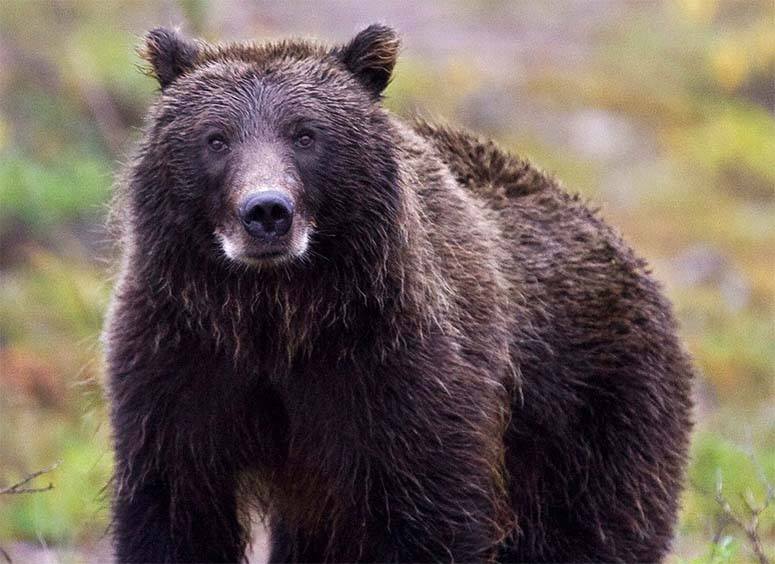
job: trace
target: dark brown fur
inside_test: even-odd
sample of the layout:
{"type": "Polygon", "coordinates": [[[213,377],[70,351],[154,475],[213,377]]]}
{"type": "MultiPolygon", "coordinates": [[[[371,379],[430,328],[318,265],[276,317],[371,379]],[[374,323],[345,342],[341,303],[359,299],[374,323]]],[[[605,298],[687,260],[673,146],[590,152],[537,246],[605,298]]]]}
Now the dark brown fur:
{"type": "Polygon", "coordinates": [[[659,561],[669,548],[690,430],[691,367],[679,344],[669,306],[641,260],[598,217],[533,166],[470,134],[422,122],[407,127],[382,109],[378,100],[394,65],[398,43],[390,29],[372,25],[346,47],[332,50],[302,42],[216,47],[188,42],[163,29],[151,33],[145,53],[164,91],[114,206],[121,223],[124,258],[105,334],[116,453],[115,538],[120,561],[234,561],[242,557],[247,539],[246,507],[253,505],[271,521],[273,560],[314,561],[544,560],[659,561]],[[300,105],[327,112],[331,153],[311,171],[300,170],[294,185],[315,229],[306,258],[270,267],[237,265],[219,253],[212,230],[222,223],[233,180],[206,183],[187,139],[213,103],[227,109],[246,140],[300,105]],[[262,106],[251,97],[269,84],[275,103],[262,106]]]}

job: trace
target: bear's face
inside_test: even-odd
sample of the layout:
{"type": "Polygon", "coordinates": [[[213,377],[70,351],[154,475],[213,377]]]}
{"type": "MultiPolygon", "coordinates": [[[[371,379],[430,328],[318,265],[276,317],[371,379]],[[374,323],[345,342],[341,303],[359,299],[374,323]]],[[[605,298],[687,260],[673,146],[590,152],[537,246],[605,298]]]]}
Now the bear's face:
{"type": "Polygon", "coordinates": [[[160,153],[158,160],[165,168],[170,199],[179,225],[187,225],[214,255],[243,263],[266,266],[326,254],[325,240],[341,235],[367,216],[396,207],[389,204],[396,170],[391,145],[385,131],[385,117],[379,106],[380,95],[389,80],[399,45],[392,30],[372,25],[343,48],[329,50],[307,43],[283,43],[274,45],[214,47],[186,40],[164,29],[149,33],[144,54],[163,89],[147,147],[160,153]]]}

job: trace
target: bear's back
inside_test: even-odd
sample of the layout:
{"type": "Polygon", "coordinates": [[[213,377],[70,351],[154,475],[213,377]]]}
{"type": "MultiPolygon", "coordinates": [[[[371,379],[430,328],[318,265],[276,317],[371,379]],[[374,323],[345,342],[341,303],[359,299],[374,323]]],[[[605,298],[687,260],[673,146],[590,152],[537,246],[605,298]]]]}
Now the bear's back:
{"type": "MultiPolygon", "coordinates": [[[[480,138],[468,132],[418,121],[414,125],[416,131],[429,142],[459,184],[479,201],[496,227],[498,242],[503,248],[506,259],[501,268],[511,281],[512,299],[527,304],[530,323],[541,327],[544,316],[548,327],[558,331],[560,318],[578,323],[589,315],[588,331],[602,318],[600,309],[601,301],[606,302],[606,312],[612,316],[620,308],[639,310],[650,305],[669,311],[669,304],[662,298],[660,287],[651,277],[645,261],[636,256],[615,230],[606,224],[579,196],[567,193],[556,180],[527,161],[505,151],[489,140],[480,138]]],[[[665,332],[673,333],[672,323],[666,323],[665,332]]]]}

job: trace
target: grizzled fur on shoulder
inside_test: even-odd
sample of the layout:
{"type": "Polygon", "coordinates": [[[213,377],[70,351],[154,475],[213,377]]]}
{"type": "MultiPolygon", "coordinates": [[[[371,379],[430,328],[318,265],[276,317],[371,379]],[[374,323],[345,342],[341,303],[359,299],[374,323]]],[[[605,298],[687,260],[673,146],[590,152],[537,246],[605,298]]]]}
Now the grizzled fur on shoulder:
{"type": "Polygon", "coordinates": [[[380,107],[400,46],[393,30],[372,25],[344,46],[330,48],[301,41],[213,46],[161,29],[150,32],[142,52],[161,88],[136,154],[121,183],[113,208],[120,225],[123,260],[104,333],[115,452],[114,537],[119,561],[237,561],[245,556],[251,508],[266,518],[271,530],[272,561],[562,561],[654,561],[669,549],[687,449],[692,369],[678,342],[670,308],[641,260],[594,213],[531,165],[468,133],[423,122],[405,124],[380,107]]]}

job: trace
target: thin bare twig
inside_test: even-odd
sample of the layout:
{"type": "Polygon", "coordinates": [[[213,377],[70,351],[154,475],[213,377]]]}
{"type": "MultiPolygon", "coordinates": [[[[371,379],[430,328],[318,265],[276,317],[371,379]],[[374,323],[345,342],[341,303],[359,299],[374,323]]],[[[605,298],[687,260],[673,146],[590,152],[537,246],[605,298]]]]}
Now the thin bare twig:
{"type": "Polygon", "coordinates": [[[43,492],[51,490],[55,487],[50,483],[45,487],[26,487],[31,481],[40,476],[51,472],[58,467],[61,461],[58,461],[51,466],[45,469],[34,472],[18,482],[4,488],[0,488],[0,495],[5,495],[22,494],[43,492]]]}
{"type": "Polygon", "coordinates": [[[723,515],[726,522],[733,524],[743,531],[750,543],[754,554],[760,564],[771,564],[764,551],[758,529],[761,513],[767,509],[775,497],[775,490],[771,486],[767,485],[767,493],[764,501],[759,506],[747,497],[741,494],[741,497],[749,512],[751,518],[745,520],[736,513],[723,495],[721,486],[719,482],[714,499],[720,507],[723,515]]]}
{"type": "Polygon", "coordinates": [[[711,550],[710,561],[713,562],[723,537],[723,534],[726,528],[730,523],[729,519],[724,514],[719,514],[715,517],[716,521],[716,526],[713,538],[711,542],[711,550]]]}

